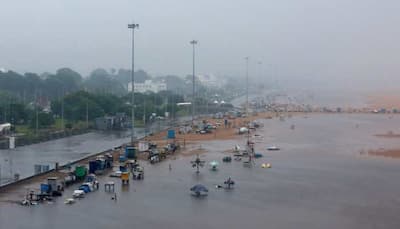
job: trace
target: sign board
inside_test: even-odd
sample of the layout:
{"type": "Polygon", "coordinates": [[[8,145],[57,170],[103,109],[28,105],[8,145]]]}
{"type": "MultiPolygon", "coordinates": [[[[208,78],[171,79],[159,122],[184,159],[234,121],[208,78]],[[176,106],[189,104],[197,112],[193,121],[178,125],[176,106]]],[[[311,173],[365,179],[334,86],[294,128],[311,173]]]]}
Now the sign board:
{"type": "Polygon", "coordinates": [[[144,141],[141,141],[138,143],[139,151],[147,151],[148,149],[148,142],[144,141]]]}

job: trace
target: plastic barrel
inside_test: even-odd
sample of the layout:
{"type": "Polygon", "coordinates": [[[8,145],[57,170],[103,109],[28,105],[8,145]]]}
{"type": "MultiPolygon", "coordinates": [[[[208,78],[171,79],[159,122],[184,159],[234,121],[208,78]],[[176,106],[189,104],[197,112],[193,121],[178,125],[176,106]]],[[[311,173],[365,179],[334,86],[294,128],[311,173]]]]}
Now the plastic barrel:
{"type": "Polygon", "coordinates": [[[85,166],[77,166],[75,169],[75,174],[78,179],[80,179],[86,176],[87,170],[85,166]]]}
{"type": "Polygon", "coordinates": [[[104,170],[105,168],[105,160],[96,160],[98,164],[98,169],[100,170],[104,170]]]}
{"type": "Polygon", "coordinates": [[[50,191],[50,185],[48,184],[41,184],[40,187],[41,193],[49,193],[50,191]]]}
{"type": "Polygon", "coordinates": [[[126,147],[125,152],[125,154],[126,158],[130,159],[134,159],[136,155],[136,148],[132,147],[126,147]]]}
{"type": "Polygon", "coordinates": [[[89,173],[95,173],[96,170],[98,170],[98,162],[96,161],[89,161],[89,173]]]}
{"type": "Polygon", "coordinates": [[[119,162],[125,162],[126,161],[126,157],[124,155],[120,155],[119,158],[119,162]]]}
{"type": "Polygon", "coordinates": [[[168,130],[167,134],[167,138],[170,139],[175,139],[175,130],[168,130]]]}

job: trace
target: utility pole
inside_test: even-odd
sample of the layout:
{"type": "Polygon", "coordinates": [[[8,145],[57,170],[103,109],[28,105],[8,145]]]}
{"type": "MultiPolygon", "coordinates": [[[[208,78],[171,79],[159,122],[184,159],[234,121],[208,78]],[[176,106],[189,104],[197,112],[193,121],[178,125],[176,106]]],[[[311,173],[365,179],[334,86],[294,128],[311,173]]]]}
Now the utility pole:
{"type": "Polygon", "coordinates": [[[194,125],[195,107],[195,45],[199,42],[195,40],[191,40],[193,41],[190,41],[190,45],[191,43],[193,47],[193,61],[192,84],[193,88],[192,89],[192,126],[194,125]]]}
{"type": "Polygon", "coordinates": [[[134,24],[128,24],[128,28],[131,29],[132,29],[132,57],[131,76],[131,110],[131,119],[132,123],[131,130],[131,145],[134,146],[135,135],[134,126],[134,121],[135,117],[134,112],[135,108],[134,110],[134,31],[139,28],[139,24],[134,24]]]}

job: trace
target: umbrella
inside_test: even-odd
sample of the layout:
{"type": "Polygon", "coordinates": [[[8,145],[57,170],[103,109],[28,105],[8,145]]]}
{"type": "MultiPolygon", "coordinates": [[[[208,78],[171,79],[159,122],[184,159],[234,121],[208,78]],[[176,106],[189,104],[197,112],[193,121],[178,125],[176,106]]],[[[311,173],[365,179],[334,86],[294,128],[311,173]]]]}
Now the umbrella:
{"type": "Polygon", "coordinates": [[[215,167],[219,165],[220,164],[216,161],[212,161],[208,164],[210,164],[210,166],[215,167]]]}
{"type": "Polygon", "coordinates": [[[207,192],[208,192],[208,190],[204,185],[198,184],[194,186],[193,186],[190,190],[196,193],[207,192]]]}

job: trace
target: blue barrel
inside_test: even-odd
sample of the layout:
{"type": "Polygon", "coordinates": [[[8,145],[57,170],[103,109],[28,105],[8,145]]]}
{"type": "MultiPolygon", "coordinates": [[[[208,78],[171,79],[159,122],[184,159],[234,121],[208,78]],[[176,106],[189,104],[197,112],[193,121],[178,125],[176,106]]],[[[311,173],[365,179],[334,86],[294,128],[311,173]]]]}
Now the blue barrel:
{"type": "Polygon", "coordinates": [[[95,171],[99,169],[99,167],[98,169],[99,165],[98,161],[89,161],[89,173],[95,173],[95,171]]]}
{"type": "Polygon", "coordinates": [[[42,194],[45,193],[49,193],[50,191],[50,185],[48,184],[42,184],[41,183],[40,188],[42,194]]]}
{"type": "Polygon", "coordinates": [[[120,155],[119,158],[119,162],[125,162],[126,161],[126,157],[124,155],[120,155]]]}
{"type": "Polygon", "coordinates": [[[127,168],[124,166],[120,166],[120,171],[123,172],[127,172],[127,168]]]}
{"type": "Polygon", "coordinates": [[[105,168],[105,160],[96,160],[98,164],[98,170],[104,170],[105,168]]]}
{"type": "Polygon", "coordinates": [[[175,139],[175,130],[168,130],[167,134],[167,138],[170,139],[175,139]]]}
{"type": "Polygon", "coordinates": [[[136,158],[136,148],[134,147],[128,146],[130,147],[126,147],[125,150],[125,154],[126,158],[132,159],[136,158]]]}

